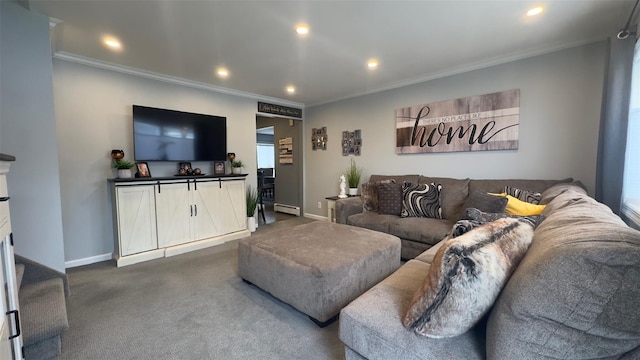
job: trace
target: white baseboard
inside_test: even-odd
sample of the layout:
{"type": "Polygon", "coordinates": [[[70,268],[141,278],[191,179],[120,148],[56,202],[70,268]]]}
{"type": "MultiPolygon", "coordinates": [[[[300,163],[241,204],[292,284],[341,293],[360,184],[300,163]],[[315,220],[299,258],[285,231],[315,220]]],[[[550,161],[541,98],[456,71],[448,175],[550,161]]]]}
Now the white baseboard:
{"type": "Polygon", "coordinates": [[[300,216],[300,209],[299,207],[290,205],[275,203],[274,206],[274,211],[279,212],[286,213],[298,216],[300,216]]]}
{"type": "Polygon", "coordinates": [[[325,221],[329,221],[328,217],[312,214],[307,214],[305,213],[304,217],[316,220],[325,221]]]}
{"type": "Polygon", "coordinates": [[[108,253],[106,254],[98,255],[90,257],[74,260],[66,261],[65,264],[65,268],[71,268],[80,266],[87,265],[99,262],[110,260],[112,259],[112,253],[108,253]]]}

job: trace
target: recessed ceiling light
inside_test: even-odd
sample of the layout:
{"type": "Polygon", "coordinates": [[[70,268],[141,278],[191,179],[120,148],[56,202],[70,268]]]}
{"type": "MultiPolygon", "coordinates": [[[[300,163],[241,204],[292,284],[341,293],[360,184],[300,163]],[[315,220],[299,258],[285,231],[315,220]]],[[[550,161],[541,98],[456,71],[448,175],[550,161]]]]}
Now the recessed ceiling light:
{"type": "Polygon", "coordinates": [[[298,33],[300,35],[304,35],[308,34],[309,30],[309,29],[308,25],[304,24],[299,24],[297,25],[296,26],[296,33],[298,33]]]}
{"type": "Polygon", "coordinates": [[[286,88],[286,92],[290,94],[291,94],[295,93],[296,89],[294,86],[287,86],[286,88]]]}
{"type": "Polygon", "coordinates": [[[119,50],[123,47],[122,46],[120,42],[117,38],[111,37],[106,37],[104,38],[103,39],[103,43],[108,47],[114,50],[119,50]]]}
{"type": "Polygon", "coordinates": [[[370,70],[375,70],[378,66],[378,61],[374,59],[371,59],[367,61],[367,68],[370,70]]]}
{"type": "Polygon", "coordinates": [[[534,7],[527,11],[527,16],[533,16],[541,14],[544,10],[544,8],[540,6],[538,7],[534,7]]]}
{"type": "Polygon", "coordinates": [[[216,70],[217,75],[222,78],[227,78],[229,76],[229,72],[228,69],[224,68],[221,67],[216,70]]]}

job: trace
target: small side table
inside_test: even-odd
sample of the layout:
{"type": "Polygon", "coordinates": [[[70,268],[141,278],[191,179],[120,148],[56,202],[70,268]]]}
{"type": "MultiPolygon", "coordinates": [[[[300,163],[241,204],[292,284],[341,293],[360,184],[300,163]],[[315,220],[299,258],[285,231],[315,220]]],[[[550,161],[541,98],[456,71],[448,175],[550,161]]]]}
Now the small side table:
{"type": "MultiPolygon", "coordinates": [[[[340,199],[338,196],[332,196],[330,197],[326,197],[327,202],[327,206],[328,218],[330,222],[336,222],[335,213],[335,202],[340,199]]],[[[358,195],[347,195],[347,197],[356,197],[360,195],[358,195]]]]}

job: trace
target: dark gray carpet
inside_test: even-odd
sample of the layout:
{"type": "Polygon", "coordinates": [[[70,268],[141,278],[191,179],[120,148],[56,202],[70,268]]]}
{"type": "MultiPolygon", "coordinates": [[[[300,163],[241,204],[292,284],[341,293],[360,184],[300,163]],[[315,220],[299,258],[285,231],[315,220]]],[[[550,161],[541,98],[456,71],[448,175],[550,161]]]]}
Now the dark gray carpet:
{"type": "MultiPolygon", "coordinates": [[[[338,338],[338,321],[323,329],[316,326],[308,317],[257,288],[241,281],[237,274],[237,242],[168,258],[117,268],[109,261],[68,270],[71,294],[67,299],[68,316],[70,328],[63,334],[61,359],[311,359],[342,359],[344,355],[343,345],[338,338]]],[[[303,217],[259,226],[258,233],[311,221],[303,217]]]]}

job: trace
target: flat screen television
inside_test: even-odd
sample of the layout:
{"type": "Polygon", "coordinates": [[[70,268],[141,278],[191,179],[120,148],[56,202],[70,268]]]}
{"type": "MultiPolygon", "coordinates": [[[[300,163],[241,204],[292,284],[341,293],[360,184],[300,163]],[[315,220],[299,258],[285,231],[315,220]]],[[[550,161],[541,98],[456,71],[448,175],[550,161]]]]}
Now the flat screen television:
{"type": "Polygon", "coordinates": [[[133,105],[134,157],[136,161],[224,161],[226,157],[226,117],[208,115],[133,105]]]}

